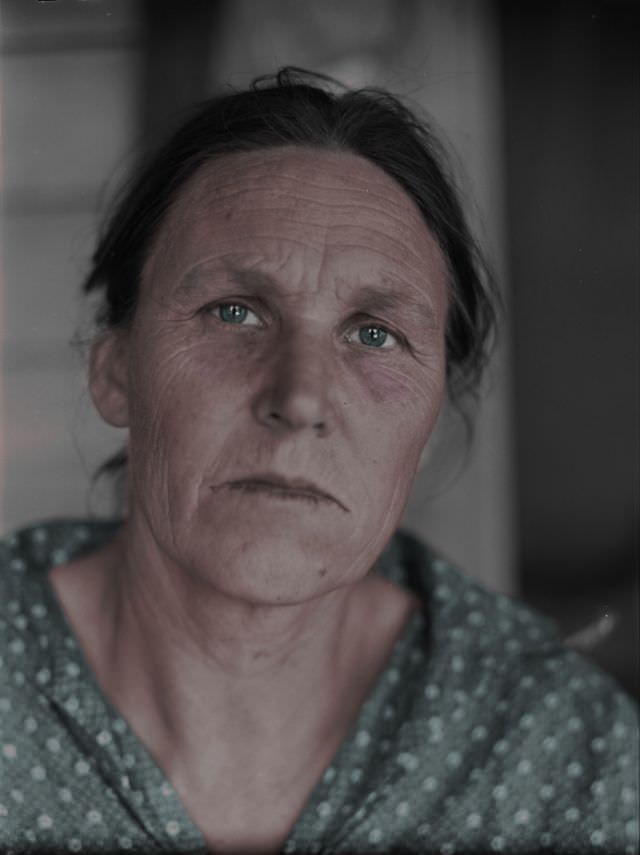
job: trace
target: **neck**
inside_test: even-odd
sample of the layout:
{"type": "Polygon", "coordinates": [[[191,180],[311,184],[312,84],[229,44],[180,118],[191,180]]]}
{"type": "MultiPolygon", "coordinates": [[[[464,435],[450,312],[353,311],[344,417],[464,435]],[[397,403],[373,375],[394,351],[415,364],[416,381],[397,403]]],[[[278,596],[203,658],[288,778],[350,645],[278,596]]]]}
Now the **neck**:
{"type": "Polygon", "coordinates": [[[126,524],[106,547],[71,564],[53,569],[51,580],[88,661],[104,693],[125,718],[186,801],[194,793],[201,793],[202,805],[191,803],[194,816],[207,817],[212,799],[245,792],[249,804],[255,804],[263,793],[298,793],[292,816],[301,808],[313,784],[336,753],[386,662],[411,613],[420,605],[417,599],[375,574],[296,606],[253,606],[204,587],[193,576],[140,548],[126,524]],[[213,781],[223,790],[211,790],[213,781]]]}
{"type": "Polygon", "coordinates": [[[356,600],[354,588],[341,589],[300,605],[267,605],[247,603],[217,590],[181,570],[156,561],[137,561],[135,544],[129,543],[124,550],[128,560],[120,562],[114,589],[112,631],[108,646],[115,670],[120,674],[138,658],[145,667],[144,676],[149,688],[160,689],[172,711],[178,706],[182,694],[175,689],[194,683],[203,697],[216,698],[223,706],[233,686],[234,701],[228,704],[236,709],[239,698],[245,696],[254,710],[256,720],[265,721],[266,701],[291,701],[294,692],[304,697],[309,684],[319,679],[330,679],[339,664],[350,613],[356,600]]]}
{"type": "Polygon", "coordinates": [[[227,758],[250,757],[263,769],[269,766],[265,755],[284,744],[304,758],[305,747],[329,744],[338,719],[348,726],[384,662],[376,658],[377,637],[385,638],[385,614],[378,606],[381,593],[389,600],[388,583],[370,574],[360,581],[300,604],[280,606],[248,604],[206,587],[199,579],[170,564],[161,553],[151,556],[141,550],[133,532],[125,525],[105,550],[92,584],[88,574],[85,583],[92,588],[96,607],[93,635],[82,644],[108,698],[121,710],[170,777],[179,778],[181,774],[205,778],[212,759],[203,757],[202,744],[217,746],[215,765],[226,765],[227,758]],[[376,627],[376,639],[368,638],[369,616],[374,607],[380,620],[376,627]],[[362,658],[372,657],[370,668],[362,658]]]}

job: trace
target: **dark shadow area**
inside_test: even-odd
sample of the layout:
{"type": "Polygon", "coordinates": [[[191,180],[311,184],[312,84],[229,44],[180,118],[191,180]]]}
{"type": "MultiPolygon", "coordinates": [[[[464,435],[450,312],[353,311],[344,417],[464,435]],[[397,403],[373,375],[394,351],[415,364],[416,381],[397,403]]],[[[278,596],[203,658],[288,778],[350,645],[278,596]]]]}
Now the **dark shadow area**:
{"type": "Polygon", "coordinates": [[[512,306],[521,589],[525,599],[558,621],[568,635],[610,612],[617,614],[618,624],[589,654],[632,694],[640,695],[638,675],[638,390],[639,173],[638,56],[640,6],[636,3],[569,0],[561,3],[501,3],[506,121],[510,297],[512,306]]]}
{"type": "Polygon", "coordinates": [[[211,95],[209,80],[209,66],[211,49],[218,21],[225,4],[219,0],[142,0],[141,10],[145,37],[142,89],[141,120],[146,147],[152,149],[183,121],[193,105],[211,95]]]}

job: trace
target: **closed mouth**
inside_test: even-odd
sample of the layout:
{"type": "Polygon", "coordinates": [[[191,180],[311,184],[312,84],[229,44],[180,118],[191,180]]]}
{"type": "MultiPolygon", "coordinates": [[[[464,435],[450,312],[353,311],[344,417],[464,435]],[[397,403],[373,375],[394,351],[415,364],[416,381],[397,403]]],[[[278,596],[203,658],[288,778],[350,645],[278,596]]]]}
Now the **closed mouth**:
{"type": "Polygon", "coordinates": [[[271,482],[256,480],[247,480],[230,483],[231,487],[247,493],[264,492],[270,493],[275,497],[283,499],[306,500],[315,505],[321,502],[325,502],[330,501],[328,497],[323,494],[306,490],[290,488],[275,484],[271,482]]]}
{"type": "Polygon", "coordinates": [[[327,502],[335,504],[347,513],[348,509],[335,497],[321,490],[308,482],[299,480],[289,481],[279,477],[259,477],[244,479],[228,483],[229,487],[249,493],[253,493],[261,491],[269,493],[276,498],[306,500],[315,505],[327,502]]]}

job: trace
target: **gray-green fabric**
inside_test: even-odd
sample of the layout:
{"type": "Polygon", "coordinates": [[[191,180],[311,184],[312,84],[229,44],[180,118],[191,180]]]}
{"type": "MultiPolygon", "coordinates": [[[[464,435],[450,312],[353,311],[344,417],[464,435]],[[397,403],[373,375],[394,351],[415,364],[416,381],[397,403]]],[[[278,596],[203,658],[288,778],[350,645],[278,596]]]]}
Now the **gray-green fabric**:
{"type": "MultiPolygon", "coordinates": [[[[418,592],[426,607],[411,619],[348,736],[320,780],[285,844],[285,853],[475,853],[479,852],[638,853],[638,709],[611,679],[561,644],[552,623],[516,601],[487,591],[448,565],[409,533],[397,531],[377,564],[387,577],[418,592]]],[[[82,520],[36,524],[6,537],[0,547],[0,848],[4,851],[126,852],[206,852],[205,843],[161,769],[99,689],[48,582],[47,569],[94,548],[112,536],[119,523],[82,520]]]]}

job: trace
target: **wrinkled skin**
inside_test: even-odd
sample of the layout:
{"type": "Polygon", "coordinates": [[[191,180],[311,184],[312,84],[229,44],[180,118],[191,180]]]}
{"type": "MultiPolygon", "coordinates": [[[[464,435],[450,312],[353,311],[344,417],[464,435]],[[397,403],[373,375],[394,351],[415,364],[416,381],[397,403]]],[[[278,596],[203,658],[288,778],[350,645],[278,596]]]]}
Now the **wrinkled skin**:
{"type": "Polygon", "coordinates": [[[409,196],[388,176],[366,160],[350,154],[290,147],[228,156],[201,169],[179,195],[158,233],[143,272],[139,304],[129,330],[108,336],[93,355],[92,395],[106,421],[129,429],[129,538],[149,561],[186,575],[198,587],[255,605],[299,604],[364,578],[393,532],[405,507],[421,453],[436,422],[445,389],[445,325],[448,300],[446,268],[441,251],[409,196]],[[229,481],[267,471],[312,480],[338,502],[282,501],[262,492],[248,494],[228,487],[229,481]],[[403,307],[369,309],[357,290],[365,286],[401,292],[403,307]],[[367,329],[376,324],[389,332],[376,331],[379,348],[367,329]]]}

